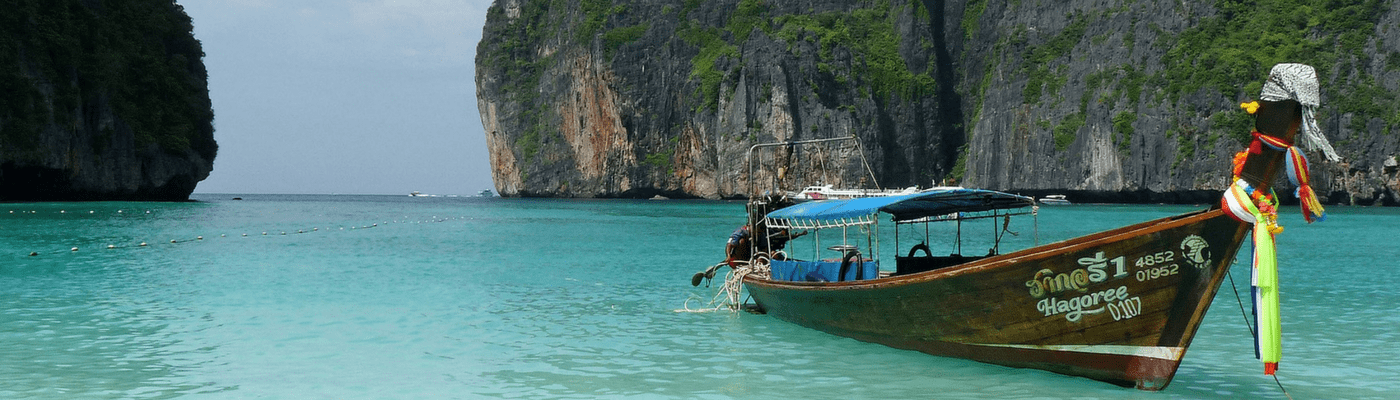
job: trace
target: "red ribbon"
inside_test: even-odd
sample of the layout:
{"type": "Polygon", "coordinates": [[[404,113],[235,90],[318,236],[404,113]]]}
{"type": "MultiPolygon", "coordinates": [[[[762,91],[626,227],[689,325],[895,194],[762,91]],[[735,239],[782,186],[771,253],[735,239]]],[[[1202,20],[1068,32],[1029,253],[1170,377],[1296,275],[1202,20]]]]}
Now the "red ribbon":
{"type": "MultiPolygon", "coordinates": [[[[1267,146],[1274,150],[1286,152],[1286,169],[1291,182],[1298,187],[1294,194],[1299,198],[1303,215],[1308,223],[1325,219],[1325,212],[1310,185],[1308,180],[1309,172],[1308,162],[1305,156],[1299,149],[1288,142],[1278,138],[1255,131],[1250,133],[1253,138],[1248,153],[1257,154],[1262,154],[1262,147],[1267,146]]],[[[1236,171],[1237,176],[1242,166],[1237,160],[1236,171]]]]}

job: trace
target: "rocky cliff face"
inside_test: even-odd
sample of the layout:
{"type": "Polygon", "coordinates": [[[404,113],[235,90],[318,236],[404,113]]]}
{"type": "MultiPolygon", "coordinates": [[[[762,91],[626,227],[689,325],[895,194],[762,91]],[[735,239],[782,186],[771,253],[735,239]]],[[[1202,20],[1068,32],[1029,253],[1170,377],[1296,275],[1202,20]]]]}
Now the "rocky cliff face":
{"type": "Polygon", "coordinates": [[[796,187],[820,181],[845,186],[926,186],[938,182],[1027,193],[1062,193],[1087,201],[1212,202],[1226,183],[1230,156],[1244,145],[1250,121],[1237,104],[1256,95],[1269,68],[1276,62],[1304,62],[1316,65],[1324,83],[1322,125],[1345,159],[1331,164],[1314,157],[1314,187],[1333,203],[1396,204],[1396,132],[1400,127],[1400,41],[1396,27],[1400,13],[1384,1],[1289,10],[1263,0],[1250,9],[1227,1],[950,1],[614,1],[498,0],[491,8],[477,58],[478,98],[498,191],[507,196],[670,197],[737,198],[777,186],[796,187]],[[754,144],[855,136],[860,142],[768,149],[748,154],[754,144]]]}
{"type": "Polygon", "coordinates": [[[191,21],[179,5],[170,0],[83,1],[75,0],[40,1],[2,0],[0,18],[0,201],[59,200],[186,200],[198,182],[208,177],[218,148],[213,139],[213,119],[200,43],[193,38],[191,21]]]}

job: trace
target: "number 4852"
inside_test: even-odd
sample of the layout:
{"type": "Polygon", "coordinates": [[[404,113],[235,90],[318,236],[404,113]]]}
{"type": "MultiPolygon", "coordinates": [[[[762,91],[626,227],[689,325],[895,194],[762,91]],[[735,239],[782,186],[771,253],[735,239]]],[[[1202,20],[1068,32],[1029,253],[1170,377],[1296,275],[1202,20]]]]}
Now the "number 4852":
{"type": "Polygon", "coordinates": [[[1153,254],[1146,255],[1138,259],[1135,264],[1138,268],[1150,267],[1155,265],[1169,263],[1174,260],[1174,252],[1170,251],[1164,251],[1153,254]]]}

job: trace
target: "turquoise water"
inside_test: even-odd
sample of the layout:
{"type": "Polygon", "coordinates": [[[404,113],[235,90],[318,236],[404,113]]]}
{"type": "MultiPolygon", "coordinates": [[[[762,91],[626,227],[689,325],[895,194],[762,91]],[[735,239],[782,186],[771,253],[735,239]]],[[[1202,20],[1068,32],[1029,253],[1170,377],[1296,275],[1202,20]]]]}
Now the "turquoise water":
{"type": "MultiPolygon", "coordinates": [[[[659,398],[897,398],[1120,399],[1285,398],[1257,361],[1233,291],[1223,287],[1172,385],[1163,393],[1145,393],[1079,378],[931,356],[824,334],[760,315],[676,312],[687,307],[702,308],[714,290],[689,286],[691,274],[719,260],[724,239],[742,220],[741,202],[533,200],[383,196],[242,196],[205,194],[195,203],[72,203],[0,204],[0,399],[194,398],[198,399],[659,398]]],[[[1280,245],[1285,351],[1279,378],[1294,398],[1365,399],[1395,398],[1400,391],[1400,262],[1400,209],[1332,207],[1329,221],[1306,226],[1294,209],[1285,209],[1280,245]]],[[[1194,209],[1180,206],[1076,206],[1042,208],[1037,223],[1016,222],[1004,243],[1013,248],[1055,240],[1194,209]]],[[[970,253],[994,228],[967,224],[964,252],[970,253]]],[[[1247,291],[1248,271],[1237,265],[1234,282],[1247,291]]],[[[935,241],[934,251],[951,249],[952,242],[935,241]]],[[[905,248],[912,232],[899,232],[905,248]]]]}

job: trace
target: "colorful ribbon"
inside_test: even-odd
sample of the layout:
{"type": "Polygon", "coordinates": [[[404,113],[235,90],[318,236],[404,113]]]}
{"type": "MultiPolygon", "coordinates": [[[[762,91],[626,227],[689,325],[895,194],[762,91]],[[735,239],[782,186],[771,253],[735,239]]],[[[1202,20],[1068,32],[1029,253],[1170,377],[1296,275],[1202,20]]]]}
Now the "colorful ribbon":
{"type": "Polygon", "coordinates": [[[1274,238],[1263,224],[1255,224],[1253,229],[1254,249],[1252,282],[1257,329],[1256,348],[1260,359],[1264,362],[1265,374],[1272,375],[1277,371],[1282,352],[1281,337],[1281,323],[1277,263],[1274,238]]]}
{"type": "Polygon", "coordinates": [[[1265,374],[1273,375],[1277,370],[1281,355],[1281,322],[1279,300],[1277,262],[1274,235],[1282,231],[1276,222],[1276,198],[1252,187],[1242,179],[1237,179],[1222,199],[1222,207],[1228,211],[1228,215],[1239,221],[1252,224],[1253,252],[1251,281],[1257,327],[1256,354],[1265,363],[1265,374]]]}
{"type": "Polygon", "coordinates": [[[1251,133],[1254,138],[1251,144],[1250,153],[1260,154],[1262,150],[1261,144],[1269,147],[1274,150],[1285,152],[1286,169],[1290,182],[1297,187],[1295,194],[1300,201],[1301,209],[1306,221],[1310,223],[1319,220],[1326,220],[1325,211],[1309,183],[1309,162],[1301,150],[1289,143],[1277,138],[1256,131],[1251,133]]]}

